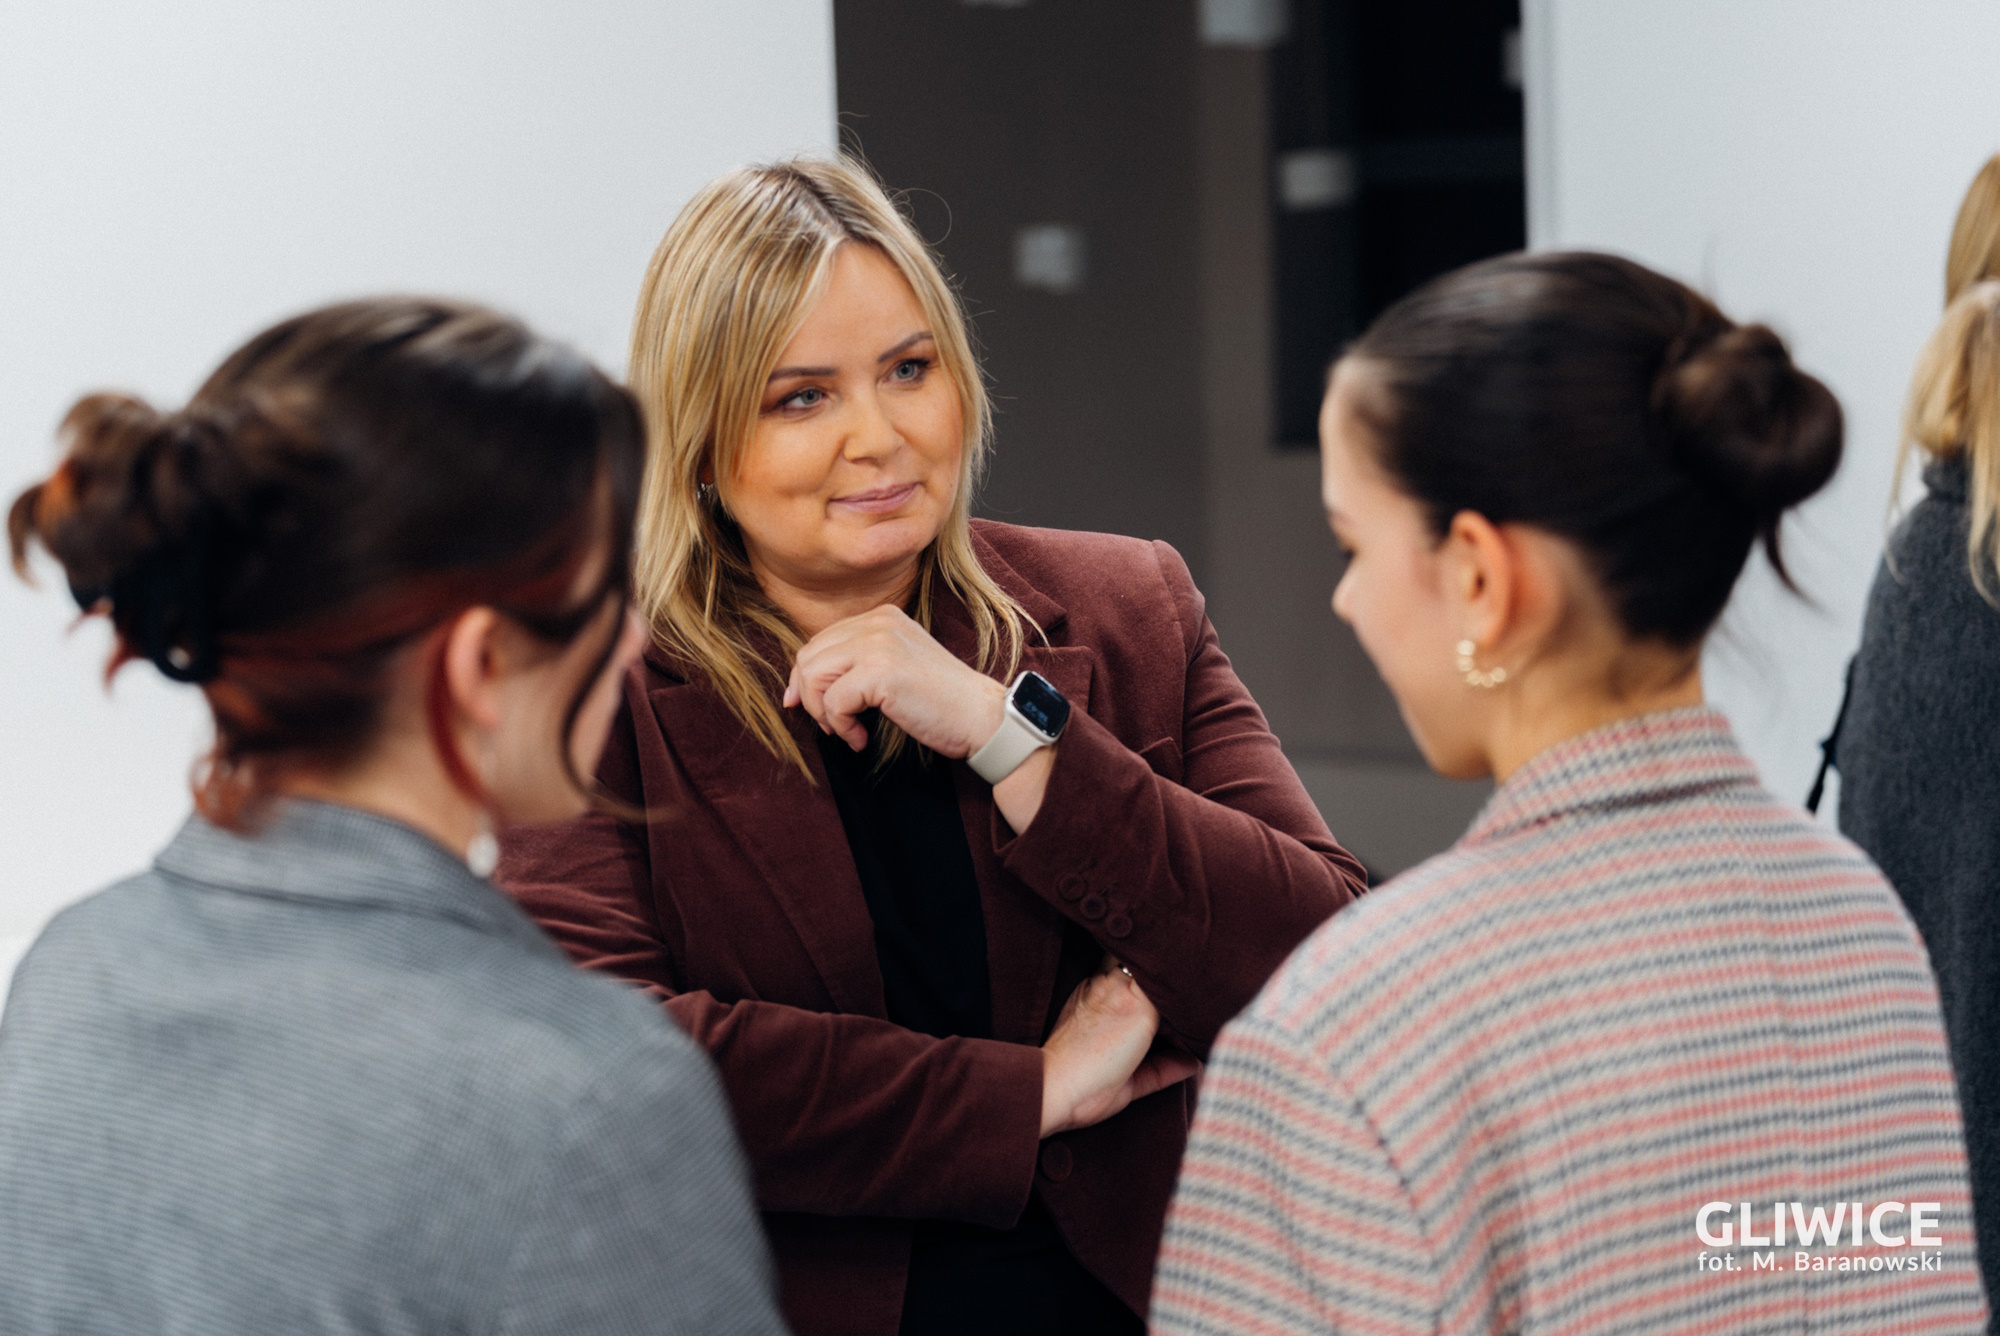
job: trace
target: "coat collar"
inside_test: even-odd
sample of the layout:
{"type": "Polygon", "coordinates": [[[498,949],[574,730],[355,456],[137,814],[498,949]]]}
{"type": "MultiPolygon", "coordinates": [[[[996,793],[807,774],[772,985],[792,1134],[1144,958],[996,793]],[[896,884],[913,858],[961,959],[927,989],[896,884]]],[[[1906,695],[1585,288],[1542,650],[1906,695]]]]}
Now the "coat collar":
{"type": "Polygon", "coordinates": [[[1492,842],[1554,819],[1583,810],[1635,806],[1695,792],[1756,783],[1755,769],[1741,751],[1725,718],[1712,707],[1702,705],[1636,716],[1572,737],[1539,753],[1508,778],[1487,803],[1461,842],[1470,845],[1492,842]]]}
{"type": "Polygon", "coordinates": [[[398,821],[332,803],[289,798],[278,801],[255,828],[243,833],[220,828],[198,815],[192,816],[154,862],[162,875],[218,889],[270,898],[383,908],[456,921],[479,930],[532,943],[554,955],[556,948],[516,905],[431,838],[398,821]]]}
{"type": "Polygon", "coordinates": [[[1967,463],[1964,454],[1931,459],[1923,466],[1922,479],[1928,495],[1962,503],[1966,502],[1969,487],[1967,463]]]}

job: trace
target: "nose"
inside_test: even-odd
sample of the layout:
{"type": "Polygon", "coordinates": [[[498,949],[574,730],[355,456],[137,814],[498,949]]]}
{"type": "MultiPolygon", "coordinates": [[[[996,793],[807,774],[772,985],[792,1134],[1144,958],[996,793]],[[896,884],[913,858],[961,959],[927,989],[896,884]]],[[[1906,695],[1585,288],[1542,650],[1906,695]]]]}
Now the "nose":
{"type": "Polygon", "coordinates": [[[1340,620],[1351,623],[1352,619],[1350,615],[1352,569],[1350,565],[1337,582],[1331,598],[1331,609],[1340,620]]]}
{"type": "Polygon", "coordinates": [[[901,435],[879,390],[872,388],[854,399],[855,415],[843,442],[843,457],[854,462],[879,461],[893,454],[902,443],[901,435]]]}

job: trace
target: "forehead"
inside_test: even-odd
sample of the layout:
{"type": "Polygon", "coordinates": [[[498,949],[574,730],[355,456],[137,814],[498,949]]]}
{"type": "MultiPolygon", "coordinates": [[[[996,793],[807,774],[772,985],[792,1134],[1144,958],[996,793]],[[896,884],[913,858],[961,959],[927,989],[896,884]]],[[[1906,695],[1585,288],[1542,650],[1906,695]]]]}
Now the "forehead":
{"type": "MultiPolygon", "coordinates": [[[[858,334],[876,334],[893,329],[899,338],[924,326],[923,309],[913,288],[894,263],[873,246],[848,241],[836,251],[826,283],[787,348],[802,348],[830,342],[842,342],[858,334]]],[[[866,349],[871,357],[880,349],[866,349]]]]}
{"type": "Polygon", "coordinates": [[[1374,456],[1373,430],[1357,409],[1356,396],[1367,370],[1348,358],[1336,365],[1319,419],[1321,448],[1323,498],[1330,509],[1338,507],[1340,497],[1387,485],[1374,456]]]}

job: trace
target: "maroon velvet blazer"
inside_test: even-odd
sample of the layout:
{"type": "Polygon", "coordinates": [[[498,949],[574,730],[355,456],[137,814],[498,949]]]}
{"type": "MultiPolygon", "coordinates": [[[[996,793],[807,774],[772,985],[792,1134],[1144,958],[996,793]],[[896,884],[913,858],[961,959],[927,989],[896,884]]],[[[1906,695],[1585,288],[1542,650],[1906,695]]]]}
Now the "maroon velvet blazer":
{"type": "MultiPolygon", "coordinates": [[[[733,1106],[777,1259],[784,1311],[798,1333],[894,1336],[901,1310],[912,1220],[948,1219],[1008,1227],[1038,1191],[1077,1258],[1141,1314],[1195,1095],[1191,1082],[1158,1093],[1098,1126],[1040,1141],[1041,1059],[1037,1050],[1070,992],[1111,951],[1131,969],[1159,1010],[1166,1035],[1198,1055],[1315,925],[1364,889],[1362,867],[1334,841],[1222,650],[1184,563],[1165,543],[978,522],[974,540],[981,564],[1046,631],[1024,658],[1073,703],[1041,809],[1027,834],[1016,836],[997,814],[987,786],[958,763],[959,799],[985,908],[995,1039],[935,1038],[887,1022],[871,919],[806,716],[792,712],[813,783],[753,741],[708,686],[656,650],[633,669],[600,775],[611,793],[657,814],[649,828],[594,814],[571,824],[519,830],[508,837],[499,879],[579,963],[627,978],[654,993],[715,1060],[733,1106]]],[[[934,618],[939,641],[969,662],[974,634],[964,606],[950,601],[934,618]]]]}

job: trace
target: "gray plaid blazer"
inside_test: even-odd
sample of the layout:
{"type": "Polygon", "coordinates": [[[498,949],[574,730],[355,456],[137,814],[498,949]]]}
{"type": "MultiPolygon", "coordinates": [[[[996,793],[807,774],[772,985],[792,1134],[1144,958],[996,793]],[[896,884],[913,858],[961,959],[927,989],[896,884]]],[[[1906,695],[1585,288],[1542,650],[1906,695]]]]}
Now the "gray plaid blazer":
{"type": "Polygon", "coordinates": [[[432,841],[398,823],[323,803],[289,803],[249,838],[192,819],[149,870],[59,914],[19,965],[0,1028],[0,1333],[778,1333],[768,1262],[725,1103],[704,1055],[635,990],[575,970],[519,909],[432,841]]]}

